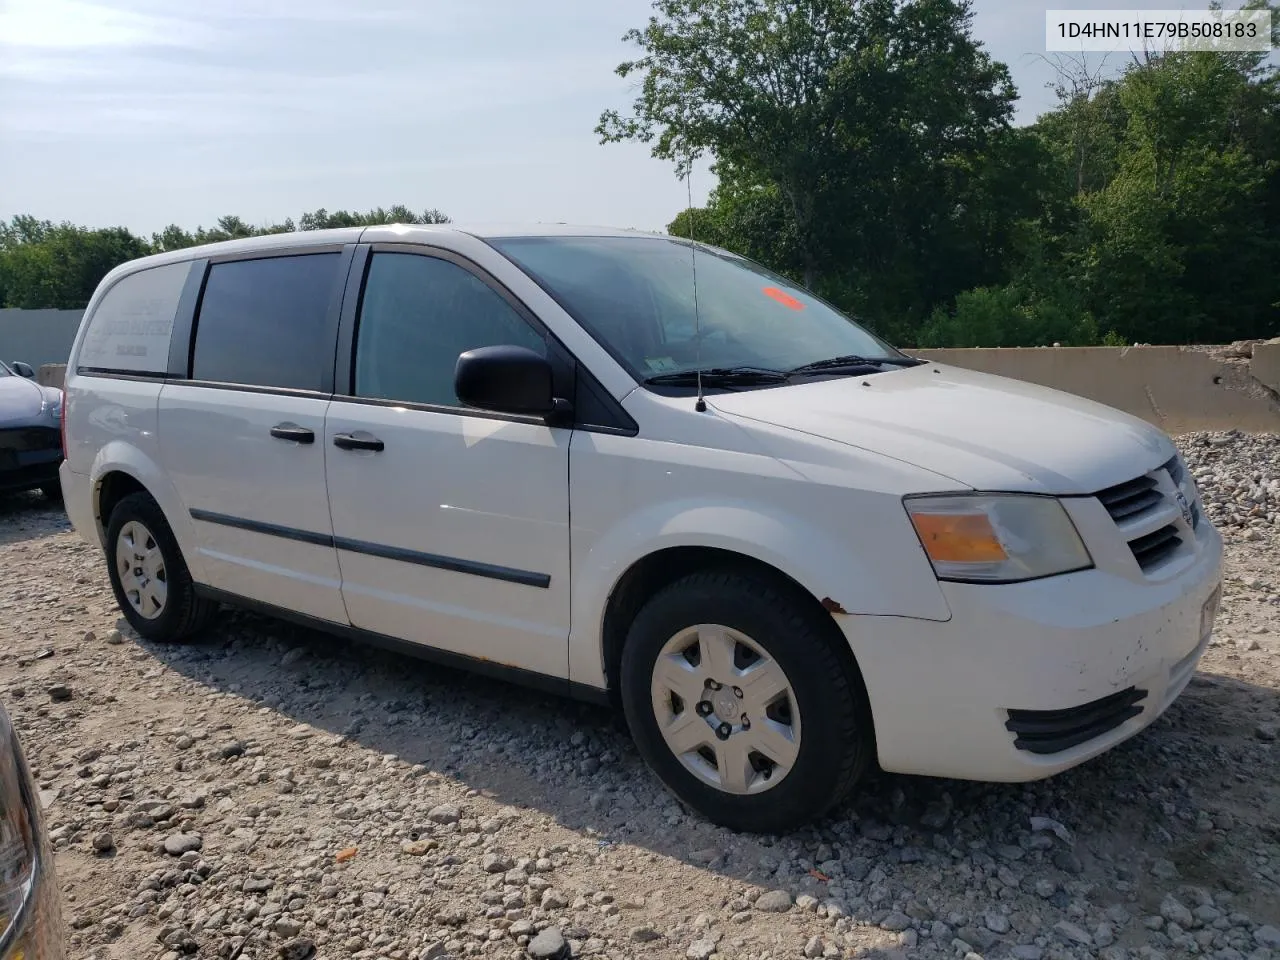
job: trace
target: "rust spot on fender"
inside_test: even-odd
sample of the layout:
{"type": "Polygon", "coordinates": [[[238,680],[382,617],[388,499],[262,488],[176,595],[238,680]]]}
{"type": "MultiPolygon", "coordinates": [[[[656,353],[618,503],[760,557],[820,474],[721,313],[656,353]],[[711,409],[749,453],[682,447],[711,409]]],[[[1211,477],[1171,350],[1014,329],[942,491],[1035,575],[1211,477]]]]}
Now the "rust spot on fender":
{"type": "Polygon", "coordinates": [[[820,602],[824,609],[828,612],[834,615],[839,614],[847,615],[848,611],[839,603],[828,597],[824,597],[820,602]]]}

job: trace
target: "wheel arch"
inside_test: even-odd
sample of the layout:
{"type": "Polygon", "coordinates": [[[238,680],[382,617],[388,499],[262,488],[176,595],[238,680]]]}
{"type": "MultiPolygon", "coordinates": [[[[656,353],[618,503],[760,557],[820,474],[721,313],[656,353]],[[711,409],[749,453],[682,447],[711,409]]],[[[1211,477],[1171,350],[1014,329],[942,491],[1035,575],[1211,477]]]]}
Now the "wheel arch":
{"type": "Polygon", "coordinates": [[[711,570],[725,570],[747,574],[768,580],[791,595],[821,622],[827,624],[826,638],[851,668],[859,683],[863,683],[861,671],[855,655],[833,618],[847,614],[829,598],[819,598],[794,578],[774,565],[750,555],[721,547],[687,545],[671,546],[656,550],[635,561],[618,579],[609,594],[601,624],[601,652],[609,696],[616,701],[618,695],[620,666],[628,630],[636,614],[647,601],[667,586],[693,573],[711,570]]]}
{"type": "Polygon", "coordinates": [[[94,515],[101,536],[105,530],[111,514],[116,504],[125,497],[134,492],[150,493],[142,482],[133,474],[121,469],[112,469],[100,477],[94,485],[93,501],[94,515]]]}
{"type": "Polygon", "coordinates": [[[195,540],[194,525],[174,486],[160,467],[142,451],[129,444],[112,442],[100,450],[93,465],[91,493],[95,526],[100,543],[106,548],[106,530],[112,508],[124,497],[135,492],[144,492],[156,502],[170,527],[192,575],[197,582],[201,581],[198,551],[194,550],[195,540]]]}

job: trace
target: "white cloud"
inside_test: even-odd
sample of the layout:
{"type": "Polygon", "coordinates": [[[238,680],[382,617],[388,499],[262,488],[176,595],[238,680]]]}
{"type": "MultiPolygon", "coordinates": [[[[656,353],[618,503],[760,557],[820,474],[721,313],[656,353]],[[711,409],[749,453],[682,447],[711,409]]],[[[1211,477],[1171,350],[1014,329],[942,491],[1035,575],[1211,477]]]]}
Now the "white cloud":
{"type": "Polygon", "coordinates": [[[146,14],[83,0],[8,0],[0,9],[0,51],[9,48],[30,48],[53,51],[83,50],[96,48],[156,46],[204,46],[216,39],[213,32],[206,26],[190,21],[166,16],[146,14]]]}

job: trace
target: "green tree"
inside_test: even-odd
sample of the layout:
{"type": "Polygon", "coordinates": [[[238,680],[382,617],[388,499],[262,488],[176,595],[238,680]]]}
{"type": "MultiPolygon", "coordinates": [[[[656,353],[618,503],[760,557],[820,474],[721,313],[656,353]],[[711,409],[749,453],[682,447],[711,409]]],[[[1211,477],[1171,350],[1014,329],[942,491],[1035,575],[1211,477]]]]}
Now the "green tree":
{"type": "Polygon", "coordinates": [[[674,161],[682,176],[692,159],[709,153],[722,180],[707,215],[735,249],[790,272],[843,305],[866,312],[881,330],[908,333],[939,296],[950,296],[981,278],[1001,279],[1003,267],[986,262],[1004,242],[1010,213],[1034,215],[1033,192],[1008,171],[1033,160],[1039,142],[1014,136],[1009,125],[1015,94],[1005,66],[991,60],[971,35],[970,5],[961,0],[658,0],[648,25],[625,35],[643,55],[616,68],[619,75],[643,77],[630,116],[605,110],[596,129],[603,142],[650,142],[654,156],[674,161]],[[976,230],[986,238],[972,258],[966,254],[976,230]]]}
{"type": "Polygon", "coordinates": [[[1099,340],[1098,325],[1078,295],[1066,288],[1058,288],[1048,295],[1029,288],[1018,281],[999,287],[981,287],[961,293],[956,299],[954,310],[938,307],[920,335],[920,345],[926,347],[1002,347],[1063,345],[1080,346],[1096,344],[1099,340]]]}
{"type": "Polygon", "coordinates": [[[300,230],[313,230],[359,226],[369,226],[398,223],[411,224],[442,224],[451,222],[450,218],[434,207],[417,214],[403,205],[395,205],[388,209],[380,207],[361,213],[342,210],[330,212],[323,208],[302,215],[299,222],[300,230]]]}
{"type": "Polygon", "coordinates": [[[1273,265],[1280,260],[1280,91],[1275,70],[1254,55],[1192,52],[1149,57],[1131,65],[1120,78],[1102,85],[1091,97],[1077,93],[1037,123],[1037,132],[1074,186],[1074,217],[1060,221],[1058,277],[1083,289],[1092,312],[1129,341],[1176,343],[1218,341],[1280,333],[1280,278],[1273,265]]]}
{"type": "Polygon", "coordinates": [[[33,309],[40,308],[84,308],[101,279],[117,264],[149,254],[148,243],[122,227],[91,230],[68,223],[55,224],[26,216],[18,216],[0,228],[0,287],[3,291],[5,306],[33,309]]]}
{"type": "MultiPolygon", "coordinates": [[[[279,223],[252,225],[236,214],[220,217],[212,227],[201,226],[192,232],[173,223],[146,240],[121,227],[93,230],[68,223],[56,224],[27,215],[20,215],[0,224],[0,306],[30,308],[80,308],[86,305],[101,278],[118,264],[146,255],[241,238],[294,231],[299,228],[291,218],[279,223]]],[[[448,223],[448,217],[433,208],[417,214],[400,205],[361,213],[315,211],[303,215],[301,229],[317,229],[330,226],[357,226],[386,223],[448,223]]]]}

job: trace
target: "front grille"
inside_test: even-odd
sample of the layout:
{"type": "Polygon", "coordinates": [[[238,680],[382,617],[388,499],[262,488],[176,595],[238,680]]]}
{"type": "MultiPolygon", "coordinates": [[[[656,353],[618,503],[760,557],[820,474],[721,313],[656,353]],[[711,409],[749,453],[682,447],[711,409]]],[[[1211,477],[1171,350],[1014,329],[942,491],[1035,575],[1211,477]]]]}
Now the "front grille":
{"type": "Polygon", "coordinates": [[[1148,474],[1107,489],[1096,495],[1116,523],[1136,518],[1162,503],[1163,497],[1157,488],[1157,481],[1148,474]]]}
{"type": "Polygon", "coordinates": [[[1039,755],[1059,753],[1103,735],[1143,712],[1141,702],[1149,695],[1146,690],[1131,687],[1123,691],[1080,706],[1058,710],[1008,710],[1006,729],[1015,735],[1015,748],[1039,755]]]}
{"type": "Polygon", "coordinates": [[[1182,541],[1175,526],[1171,524],[1129,542],[1129,546],[1140,567],[1145,571],[1157,565],[1175,551],[1182,541]]]}
{"type": "Polygon", "coordinates": [[[1095,495],[1125,536],[1134,557],[1143,572],[1150,572],[1175,553],[1185,541],[1185,528],[1170,522],[1185,507],[1190,515],[1182,514],[1193,531],[1199,527],[1202,515],[1194,485],[1180,457],[1175,456],[1155,471],[1103,490],[1095,495]],[[1168,493],[1159,476],[1160,471],[1166,472],[1175,489],[1175,494],[1168,493]],[[1157,529],[1152,530],[1151,525],[1167,521],[1157,529]]]}
{"type": "Polygon", "coordinates": [[[35,452],[61,448],[60,432],[57,428],[34,427],[0,429],[0,449],[6,449],[18,452],[35,452]]]}
{"type": "Polygon", "coordinates": [[[27,489],[57,480],[59,461],[54,459],[30,465],[16,466],[5,457],[6,450],[0,449],[0,490],[27,489]]]}

